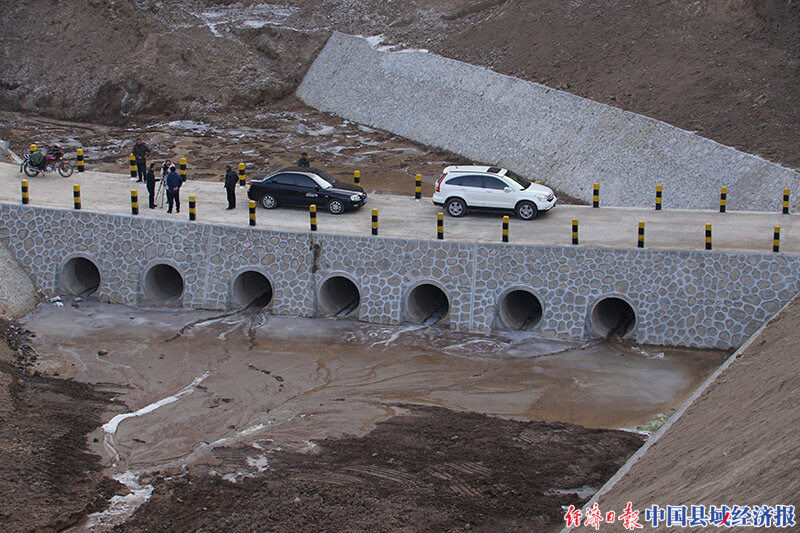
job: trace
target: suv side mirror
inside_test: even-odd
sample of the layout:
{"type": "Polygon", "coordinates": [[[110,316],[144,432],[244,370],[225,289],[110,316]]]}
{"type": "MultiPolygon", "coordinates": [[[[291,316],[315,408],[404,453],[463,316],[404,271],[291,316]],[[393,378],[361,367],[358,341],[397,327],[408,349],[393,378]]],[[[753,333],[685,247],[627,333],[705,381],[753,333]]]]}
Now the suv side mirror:
{"type": "Polygon", "coordinates": [[[513,190],[509,187],[507,185],[504,189],[504,192],[507,193],[511,193],[512,191],[513,190]]]}

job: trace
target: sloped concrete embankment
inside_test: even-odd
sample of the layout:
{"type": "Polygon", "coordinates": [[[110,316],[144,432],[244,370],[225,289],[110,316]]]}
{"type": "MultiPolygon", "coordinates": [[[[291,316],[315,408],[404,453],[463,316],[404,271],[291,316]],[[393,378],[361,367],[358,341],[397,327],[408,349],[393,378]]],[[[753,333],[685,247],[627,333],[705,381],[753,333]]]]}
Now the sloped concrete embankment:
{"type": "MultiPolygon", "coordinates": [[[[727,209],[779,211],[784,187],[800,192],[800,173],[655,120],[563,92],[422,51],[385,52],[374,49],[366,39],[335,32],[313,64],[297,91],[298,97],[315,108],[484,162],[506,166],[581,200],[592,201],[592,183],[600,183],[601,205],[649,207],[654,204],[656,184],[664,185],[664,208],[716,209],[722,187],[728,187],[727,209]]],[[[795,195],[791,205],[799,207],[799,196],[795,195]]]]}
{"type": "Polygon", "coordinates": [[[13,317],[18,317],[32,310],[36,305],[39,299],[39,294],[25,271],[10,252],[4,243],[0,242],[0,315],[5,315],[13,317]]]}

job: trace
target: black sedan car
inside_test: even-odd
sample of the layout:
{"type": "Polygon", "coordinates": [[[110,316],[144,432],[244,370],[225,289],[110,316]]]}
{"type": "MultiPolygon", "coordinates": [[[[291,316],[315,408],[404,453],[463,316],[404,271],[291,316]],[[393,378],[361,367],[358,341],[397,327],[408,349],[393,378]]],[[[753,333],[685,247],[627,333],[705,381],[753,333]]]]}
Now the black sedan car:
{"type": "Polygon", "coordinates": [[[325,208],[332,214],[340,214],[347,210],[358,208],[367,203],[367,196],[362,187],[338,181],[321,170],[315,168],[301,167],[286,167],[261,180],[251,182],[248,192],[248,197],[267,209],[273,209],[280,205],[291,206],[308,206],[315,203],[320,209],[325,208]]]}

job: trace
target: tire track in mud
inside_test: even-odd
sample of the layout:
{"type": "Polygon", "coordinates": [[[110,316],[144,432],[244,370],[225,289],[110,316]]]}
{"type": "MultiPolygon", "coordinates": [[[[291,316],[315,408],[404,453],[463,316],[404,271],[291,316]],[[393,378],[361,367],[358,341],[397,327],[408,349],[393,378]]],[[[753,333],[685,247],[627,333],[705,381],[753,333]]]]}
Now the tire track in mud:
{"type": "Polygon", "coordinates": [[[354,466],[343,468],[344,471],[393,482],[398,484],[407,489],[413,489],[422,485],[422,482],[415,476],[400,471],[379,466],[364,465],[362,466],[354,466]]]}
{"type": "Polygon", "coordinates": [[[462,463],[446,463],[431,467],[431,475],[447,483],[449,488],[456,494],[460,496],[478,498],[483,494],[469,482],[475,478],[483,479],[489,477],[492,471],[481,462],[464,462],[462,463]]]}

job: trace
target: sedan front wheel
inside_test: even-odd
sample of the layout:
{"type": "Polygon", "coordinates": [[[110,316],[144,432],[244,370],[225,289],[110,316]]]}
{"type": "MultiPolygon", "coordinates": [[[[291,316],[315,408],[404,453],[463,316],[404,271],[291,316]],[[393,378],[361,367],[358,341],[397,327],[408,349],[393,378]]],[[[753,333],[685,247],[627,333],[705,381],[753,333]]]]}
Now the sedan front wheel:
{"type": "Polygon", "coordinates": [[[260,201],[262,206],[266,209],[272,209],[276,208],[278,204],[276,199],[273,195],[269,194],[265,194],[260,201]]]}
{"type": "Polygon", "coordinates": [[[344,203],[340,200],[336,199],[332,199],[328,205],[328,209],[331,214],[337,215],[343,213],[345,209],[344,203]]]}

